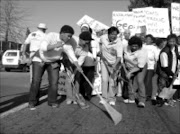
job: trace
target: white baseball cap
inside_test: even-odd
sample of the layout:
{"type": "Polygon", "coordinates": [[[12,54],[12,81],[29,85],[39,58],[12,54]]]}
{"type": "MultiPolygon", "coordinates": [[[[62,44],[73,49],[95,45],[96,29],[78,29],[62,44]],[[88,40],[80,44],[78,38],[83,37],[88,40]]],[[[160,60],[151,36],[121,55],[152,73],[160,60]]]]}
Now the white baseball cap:
{"type": "Polygon", "coordinates": [[[90,26],[86,23],[84,23],[80,26],[81,30],[83,27],[87,27],[89,30],[90,26]]]}
{"type": "Polygon", "coordinates": [[[46,24],[44,23],[40,23],[38,26],[38,28],[43,29],[47,29],[46,24]]]}

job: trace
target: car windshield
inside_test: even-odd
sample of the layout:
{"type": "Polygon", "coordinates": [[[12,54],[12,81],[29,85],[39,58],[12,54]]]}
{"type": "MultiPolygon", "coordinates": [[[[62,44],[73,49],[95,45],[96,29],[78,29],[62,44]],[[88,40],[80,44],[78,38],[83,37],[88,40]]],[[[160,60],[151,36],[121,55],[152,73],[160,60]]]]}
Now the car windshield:
{"type": "Polygon", "coordinates": [[[9,52],[4,56],[17,56],[17,52],[9,52]]]}

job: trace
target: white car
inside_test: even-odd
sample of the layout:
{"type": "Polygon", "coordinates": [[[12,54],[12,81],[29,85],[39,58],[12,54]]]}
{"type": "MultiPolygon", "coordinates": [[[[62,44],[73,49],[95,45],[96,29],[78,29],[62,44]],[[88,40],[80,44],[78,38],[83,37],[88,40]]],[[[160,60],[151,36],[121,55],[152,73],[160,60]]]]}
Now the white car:
{"type": "Polygon", "coordinates": [[[8,71],[8,72],[12,69],[20,69],[24,72],[30,71],[29,70],[29,65],[26,64],[21,62],[22,61],[21,58],[21,54],[20,50],[6,50],[3,55],[2,58],[2,64],[6,71],[8,71]]]}

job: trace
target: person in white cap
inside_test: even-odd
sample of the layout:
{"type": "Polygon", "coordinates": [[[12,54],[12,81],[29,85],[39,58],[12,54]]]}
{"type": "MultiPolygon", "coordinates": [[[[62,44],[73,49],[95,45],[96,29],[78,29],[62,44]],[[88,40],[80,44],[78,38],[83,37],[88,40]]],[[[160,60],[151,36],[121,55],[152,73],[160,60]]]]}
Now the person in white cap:
{"type": "MultiPolygon", "coordinates": [[[[30,69],[30,82],[32,87],[32,84],[36,84],[32,82],[33,78],[35,80],[37,76],[36,74],[39,74],[39,70],[43,68],[42,64],[42,60],[37,56],[35,54],[40,48],[40,44],[41,42],[44,38],[46,34],[45,33],[47,29],[47,27],[45,23],[41,23],[37,26],[38,30],[31,33],[30,33],[24,43],[22,55],[23,55],[24,58],[25,56],[26,49],[28,44],[30,44],[29,48],[30,50],[30,58],[31,62],[30,69]]],[[[32,89],[31,88],[30,93],[29,101],[32,101],[32,98],[37,97],[37,94],[39,94],[39,90],[35,91],[37,90],[32,89]]],[[[34,108],[32,104],[30,106],[30,110],[35,110],[35,106],[34,108]]]]}
{"type": "MultiPolygon", "coordinates": [[[[30,44],[29,48],[30,52],[30,56],[31,62],[30,64],[33,62],[37,62],[39,64],[41,61],[41,59],[36,56],[35,57],[35,52],[39,50],[40,46],[40,42],[41,42],[45,35],[45,33],[47,29],[46,24],[44,23],[40,23],[37,28],[38,28],[38,30],[31,33],[30,33],[24,43],[22,55],[23,55],[24,58],[25,56],[25,55],[27,48],[28,44],[30,44]]],[[[30,83],[32,80],[32,65],[30,65],[30,79],[30,83]]],[[[36,66],[35,64],[34,66],[36,66]]]]}

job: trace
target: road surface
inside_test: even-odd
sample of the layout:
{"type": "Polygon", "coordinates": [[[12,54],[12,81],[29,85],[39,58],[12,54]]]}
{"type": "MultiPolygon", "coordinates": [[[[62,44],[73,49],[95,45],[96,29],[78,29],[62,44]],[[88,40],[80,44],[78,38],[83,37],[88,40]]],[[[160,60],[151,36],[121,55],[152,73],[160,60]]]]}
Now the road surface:
{"type": "MultiPolygon", "coordinates": [[[[134,104],[124,104],[122,97],[117,97],[117,102],[114,108],[124,116],[121,122],[115,126],[105,110],[104,106],[99,103],[99,98],[95,95],[90,102],[86,102],[91,106],[87,109],[83,110],[79,106],[74,104],[68,106],[65,101],[65,96],[61,96],[63,97],[59,97],[58,101],[61,107],[53,109],[47,105],[47,99],[40,100],[40,104],[35,111],[31,111],[27,108],[25,108],[0,119],[0,132],[4,134],[48,134],[71,133],[77,134],[88,133],[95,133],[99,134],[104,133],[118,133],[122,134],[126,133],[133,134],[131,133],[137,134],[141,133],[143,134],[147,133],[148,134],[167,134],[180,133],[180,103],[178,102],[176,103],[176,107],[165,106],[161,107],[152,106],[150,102],[146,102],[146,108],[139,108],[134,104]]],[[[29,81],[29,77],[28,73],[16,72],[0,72],[1,92],[0,108],[3,113],[11,109],[24,103],[28,101],[29,81]]],[[[45,76],[43,82],[45,86],[47,83],[45,76]]],[[[46,91],[42,84],[42,90],[46,91]]],[[[43,92],[42,95],[46,95],[43,92]]]]}

